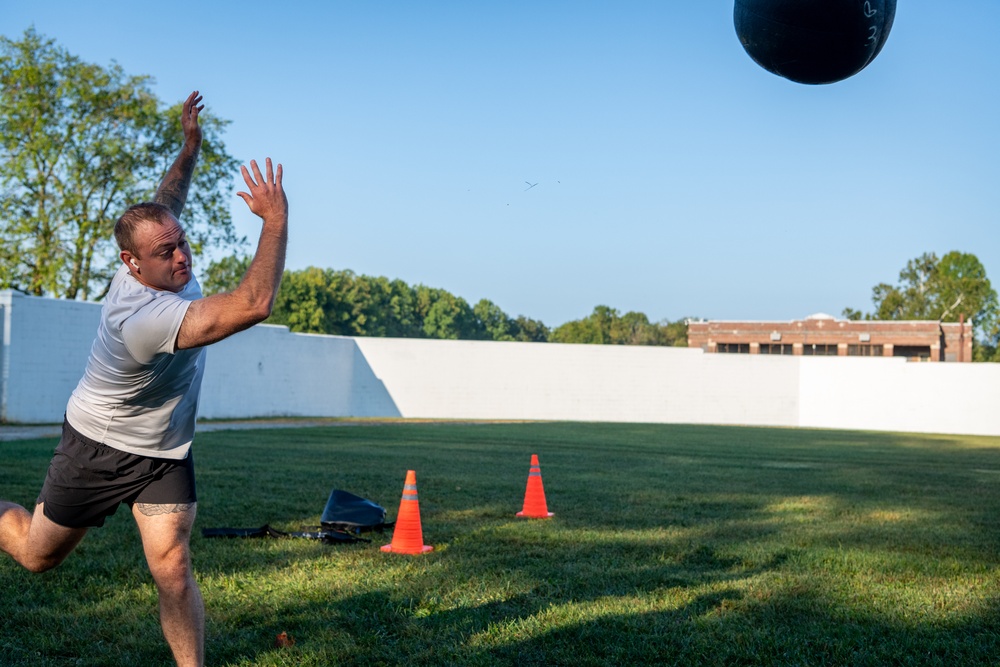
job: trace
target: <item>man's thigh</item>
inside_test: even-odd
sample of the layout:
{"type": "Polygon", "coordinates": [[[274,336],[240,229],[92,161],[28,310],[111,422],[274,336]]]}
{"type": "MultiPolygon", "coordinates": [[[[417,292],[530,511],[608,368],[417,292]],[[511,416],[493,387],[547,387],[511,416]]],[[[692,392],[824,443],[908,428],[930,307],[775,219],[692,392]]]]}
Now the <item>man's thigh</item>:
{"type": "Polygon", "coordinates": [[[136,502],[133,506],[132,511],[141,535],[144,551],[149,565],[155,576],[157,566],[175,567],[189,562],[189,543],[196,515],[197,503],[152,504],[136,502]]]}
{"type": "Polygon", "coordinates": [[[61,563],[81,541],[87,532],[89,528],[69,528],[55,523],[45,515],[43,505],[39,504],[34,509],[21,557],[22,562],[30,567],[41,569],[47,569],[61,563]]]}

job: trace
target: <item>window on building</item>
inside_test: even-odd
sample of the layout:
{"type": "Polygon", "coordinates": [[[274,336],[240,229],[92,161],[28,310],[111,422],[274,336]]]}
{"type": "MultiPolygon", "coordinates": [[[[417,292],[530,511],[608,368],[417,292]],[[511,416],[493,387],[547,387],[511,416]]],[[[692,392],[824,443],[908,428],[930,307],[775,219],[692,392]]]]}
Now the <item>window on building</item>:
{"type": "Polygon", "coordinates": [[[716,348],[718,353],[727,353],[750,354],[750,347],[749,343],[718,343],[716,348]]]}
{"type": "Polygon", "coordinates": [[[803,344],[803,350],[802,354],[806,356],[838,356],[838,344],[803,344]]]}
{"type": "Polygon", "coordinates": [[[898,357],[905,357],[911,361],[929,361],[931,356],[930,351],[930,346],[910,346],[896,345],[893,349],[893,356],[898,357]]]}
{"type": "Polygon", "coordinates": [[[761,343],[759,347],[759,354],[784,355],[793,355],[793,344],[767,343],[761,343]]]}
{"type": "Polygon", "coordinates": [[[883,345],[879,344],[853,344],[848,346],[848,356],[882,357],[884,349],[883,345]]]}

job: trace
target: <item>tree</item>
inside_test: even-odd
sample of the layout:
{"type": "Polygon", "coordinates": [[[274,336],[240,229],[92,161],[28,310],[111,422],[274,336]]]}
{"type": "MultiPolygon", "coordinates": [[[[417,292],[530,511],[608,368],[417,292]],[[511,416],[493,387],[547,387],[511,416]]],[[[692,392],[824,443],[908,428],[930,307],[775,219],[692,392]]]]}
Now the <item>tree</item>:
{"type": "Polygon", "coordinates": [[[485,334],[484,338],[496,341],[515,341],[516,324],[498,305],[487,299],[481,299],[473,308],[473,312],[479,323],[479,327],[485,334]]]}
{"type": "Polygon", "coordinates": [[[564,323],[553,330],[550,341],[560,343],[585,344],[604,344],[610,342],[610,324],[611,312],[618,313],[606,306],[597,306],[592,314],[585,318],[564,323]]]}
{"type": "Polygon", "coordinates": [[[206,296],[231,291],[237,287],[248,269],[252,258],[248,255],[234,254],[212,262],[204,272],[198,271],[202,291],[206,296]]]}
{"type": "Polygon", "coordinates": [[[473,331],[480,334],[482,339],[497,341],[546,342],[549,335],[549,330],[542,322],[528,318],[522,315],[515,318],[508,316],[498,305],[487,299],[481,299],[473,308],[473,313],[478,322],[473,331]]]}
{"type": "Polygon", "coordinates": [[[550,338],[553,342],[595,344],[643,345],[668,346],[687,346],[687,329],[686,318],[673,322],[651,323],[644,313],[631,311],[622,315],[615,309],[601,305],[596,307],[591,315],[581,320],[570,321],[556,328],[552,333],[550,338]]]}
{"type": "MultiPolygon", "coordinates": [[[[29,28],[19,42],[0,36],[0,279],[0,287],[12,287],[33,294],[86,299],[103,295],[118,264],[112,231],[115,220],[128,205],[151,199],[162,175],[179,150],[183,140],[179,119],[182,102],[165,110],[150,89],[150,77],[128,75],[116,63],[107,68],[84,62],[29,28]]],[[[197,257],[208,245],[238,246],[222,186],[232,178],[238,163],[226,153],[219,137],[227,122],[203,113],[200,118],[204,141],[185,211],[185,228],[197,257]]]]}
{"type": "Polygon", "coordinates": [[[872,300],[876,307],[874,318],[882,320],[919,320],[938,319],[934,315],[937,305],[935,290],[935,276],[939,260],[934,253],[925,253],[919,257],[908,261],[899,274],[899,284],[895,286],[885,283],[880,283],[873,288],[872,300]]]}
{"type": "Polygon", "coordinates": [[[355,276],[352,288],[345,294],[345,298],[349,299],[358,305],[359,335],[383,337],[420,337],[420,327],[416,319],[414,290],[400,280],[390,280],[384,277],[361,276],[355,276]]]}
{"type": "Polygon", "coordinates": [[[663,332],[663,345],[678,347],[688,347],[688,320],[691,319],[686,317],[673,321],[664,321],[659,325],[663,332]]]}
{"type": "Polygon", "coordinates": [[[468,303],[462,298],[451,294],[447,291],[419,286],[417,290],[418,296],[418,311],[423,314],[423,332],[428,338],[476,340],[485,338],[485,333],[468,303]]]}
{"type": "Polygon", "coordinates": [[[267,322],[275,324],[284,324],[292,331],[306,333],[341,334],[334,322],[329,273],[314,267],[310,267],[301,271],[285,271],[271,315],[267,322]]]}
{"type": "Polygon", "coordinates": [[[519,315],[513,322],[514,330],[514,340],[522,342],[547,342],[551,333],[549,329],[543,322],[529,318],[523,315],[519,315]]]}
{"type": "MultiPolygon", "coordinates": [[[[984,267],[974,254],[952,251],[939,258],[933,253],[926,253],[909,261],[900,272],[898,284],[881,283],[873,287],[872,296],[875,312],[862,315],[860,311],[849,308],[844,309],[844,315],[850,319],[906,320],[937,320],[955,322],[962,316],[966,321],[972,320],[979,338],[977,344],[996,347],[998,333],[998,303],[996,291],[992,288],[984,267]]],[[[977,359],[984,359],[983,354],[977,354],[977,359]]]]}

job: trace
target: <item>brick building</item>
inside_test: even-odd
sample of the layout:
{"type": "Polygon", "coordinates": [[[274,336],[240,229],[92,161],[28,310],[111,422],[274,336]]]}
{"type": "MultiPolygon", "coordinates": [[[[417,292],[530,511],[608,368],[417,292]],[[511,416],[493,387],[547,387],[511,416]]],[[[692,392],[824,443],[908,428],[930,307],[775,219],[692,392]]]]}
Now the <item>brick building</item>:
{"type": "Polygon", "coordinates": [[[971,322],[903,321],[855,321],[840,319],[822,313],[791,321],[688,321],[688,347],[699,347],[710,353],[729,353],[819,356],[865,356],[904,357],[916,361],[971,362],[973,331],[971,322]]]}

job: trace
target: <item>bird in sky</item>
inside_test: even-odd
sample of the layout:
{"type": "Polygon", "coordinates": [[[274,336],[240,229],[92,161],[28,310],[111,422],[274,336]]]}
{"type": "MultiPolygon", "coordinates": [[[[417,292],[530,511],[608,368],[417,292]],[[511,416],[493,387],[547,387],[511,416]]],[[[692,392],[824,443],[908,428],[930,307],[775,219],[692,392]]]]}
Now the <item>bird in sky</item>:
{"type": "Polygon", "coordinates": [[[530,183],[529,181],[525,181],[525,183],[529,186],[524,190],[526,191],[531,189],[537,185],[539,184],[537,183],[530,183]]]}

